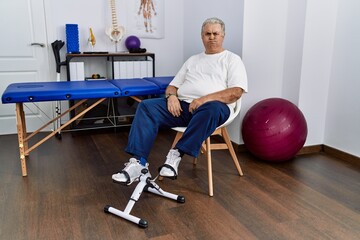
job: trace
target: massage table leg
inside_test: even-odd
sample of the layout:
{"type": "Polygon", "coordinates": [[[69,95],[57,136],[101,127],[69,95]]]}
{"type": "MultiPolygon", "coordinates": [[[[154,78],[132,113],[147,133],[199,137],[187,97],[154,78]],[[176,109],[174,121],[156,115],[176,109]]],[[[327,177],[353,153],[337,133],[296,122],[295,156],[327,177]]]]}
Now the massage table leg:
{"type": "Polygon", "coordinates": [[[27,151],[27,147],[28,147],[27,141],[25,141],[26,137],[26,127],[24,114],[23,105],[22,103],[16,103],[16,112],[17,126],[18,138],[19,148],[20,158],[21,164],[22,176],[27,176],[26,161],[26,156],[28,155],[27,151]]]}
{"type": "Polygon", "coordinates": [[[41,127],[28,136],[27,136],[25,116],[23,108],[23,103],[16,103],[16,110],[17,126],[19,147],[20,157],[22,172],[22,176],[27,176],[26,160],[26,156],[28,156],[31,151],[35,149],[43,143],[53,136],[57,134],[63,129],[92,109],[96,106],[103,102],[107,98],[102,98],[97,101],[79,113],[64,124],[58,128],[53,131],[41,140],[39,141],[29,148],[28,143],[29,139],[38,133],[43,129],[66,114],[78,107],[88,99],[81,100],[76,104],[60,115],[50,121],[46,124],[41,127]]]}

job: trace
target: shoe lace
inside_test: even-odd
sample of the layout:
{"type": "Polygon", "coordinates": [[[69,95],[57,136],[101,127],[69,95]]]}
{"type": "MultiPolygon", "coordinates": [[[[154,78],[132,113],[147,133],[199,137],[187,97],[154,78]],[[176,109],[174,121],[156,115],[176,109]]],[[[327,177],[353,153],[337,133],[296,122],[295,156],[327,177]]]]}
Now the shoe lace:
{"type": "Polygon", "coordinates": [[[178,162],[179,157],[180,155],[178,151],[176,150],[170,150],[167,156],[166,162],[167,164],[171,164],[173,165],[178,162]]]}
{"type": "Polygon", "coordinates": [[[126,171],[128,170],[133,166],[139,163],[139,160],[138,160],[134,158],[130,158],[129,160],[130,161],[124,164],[125,166],[124,170],[126,171]]]}

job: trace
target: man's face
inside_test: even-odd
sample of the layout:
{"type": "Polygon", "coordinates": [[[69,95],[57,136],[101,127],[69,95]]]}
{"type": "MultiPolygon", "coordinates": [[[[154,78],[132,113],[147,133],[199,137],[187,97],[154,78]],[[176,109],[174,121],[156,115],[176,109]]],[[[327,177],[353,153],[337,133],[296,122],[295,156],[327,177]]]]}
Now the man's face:
{"type": "Polygon", "coordinates": [[[210,54],[220,53],[223,49],[222,44],[223,44],[224,36],[225,35],[222,31],[221,26],[220,24],[206,24],[204,28],[204,30],[201,35],[202,39],[205,49],[205,53],[210,54]]]}

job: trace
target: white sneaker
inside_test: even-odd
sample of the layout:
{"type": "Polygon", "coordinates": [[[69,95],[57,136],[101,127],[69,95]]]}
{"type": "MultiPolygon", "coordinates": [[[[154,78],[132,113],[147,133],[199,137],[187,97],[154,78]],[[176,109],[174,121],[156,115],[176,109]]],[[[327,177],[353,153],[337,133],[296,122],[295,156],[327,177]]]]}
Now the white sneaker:
{"type": "Polygon", "coordinates": [[[160,176],[167,177],[174,179],[176,179],[178,174],[178,167],[181,160],[180,154],[177,149],[171,149],[168,154],[166,158],[166,160],[164,164],[161,168],[160,172],[160,176]]]}
{"type": "Polygon", "coordinates": [[[130,185],[133,181],[138,181],[142,173],[141,172],[144,168],[148,169],[148,163],[146,163],[146,166],[141,165],[139,160],[135,158],[130,158],[129,162],[124,164],[125,168],[118,173],[112,175],[113,182],[114,181],[118,183],[130,185]]]}

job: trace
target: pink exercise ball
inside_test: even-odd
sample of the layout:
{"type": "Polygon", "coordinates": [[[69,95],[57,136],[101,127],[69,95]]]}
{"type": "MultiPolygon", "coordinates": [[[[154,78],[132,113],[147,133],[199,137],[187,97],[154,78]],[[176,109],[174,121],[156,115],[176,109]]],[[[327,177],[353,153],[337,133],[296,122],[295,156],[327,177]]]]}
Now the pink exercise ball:
{"type": "Polygon", "coordinates": [[[252,154],[261,159],[266,161],[277,162],[289,160],[293,158],[303,146],[306,140],[307,134],[307,124],[304,116],[297,106],[287,100],[279,98],[268,98],[257,103],[248,110],[244,117],[241,130],[243,139],[245,146],[252,154]]]}

